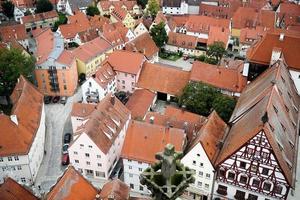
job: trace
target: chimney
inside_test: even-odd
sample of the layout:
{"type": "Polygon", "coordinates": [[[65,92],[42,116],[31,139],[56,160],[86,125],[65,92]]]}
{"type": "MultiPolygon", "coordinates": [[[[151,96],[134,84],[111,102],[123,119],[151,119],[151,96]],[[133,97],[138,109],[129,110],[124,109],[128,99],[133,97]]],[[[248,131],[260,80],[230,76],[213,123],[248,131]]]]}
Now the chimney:
{"type": "Polygon", "coordinates": [[[154,124],[154,116],[151,116],[150,119],[150,124],[154,124]]]}
{"type": "Polygon", "coordinates": [[[115,103],[115,97],[112,93],[111,98],[110,100],[112,105],[116,104],[115,103]]]}
{"type": "Polygon", "coordinates": [[[183,127],[185,133],[187,133],[188,129],[188,122],[184,122],[183,127]]]}
{"type": "Polygon", "coordinates": [[[280,33],[279,40],[282,41],[284,40],[284,33],[280,33]]]}
{"type": "Polygon", "coordinates": [[[270,64],[272,66],[275,62],[281,58],[281,52],[282,52],[281,48],[274,47],[272,50],[272,52],[270,64]]]}
{"type": "Polygon", "coordinates": [[[16,115],[11,115],[10,117],[11,121],[15,123],[17,126],[18,124],[18,120],[16,115]]]}

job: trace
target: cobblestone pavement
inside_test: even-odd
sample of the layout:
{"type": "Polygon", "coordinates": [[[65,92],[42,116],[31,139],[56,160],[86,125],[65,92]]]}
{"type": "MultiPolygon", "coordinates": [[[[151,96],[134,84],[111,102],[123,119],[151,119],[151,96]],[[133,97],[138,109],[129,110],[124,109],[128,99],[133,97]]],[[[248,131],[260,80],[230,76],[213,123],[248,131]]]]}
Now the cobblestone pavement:
{"type": "Polygon", "coordinates": [[[55,184],[57,180],[63,173],[66,167],[61,166],[62,144],[62,138],[64,133],[68,132],[72,132],[70,117],[70,113],[72,108],[73,102],[78,102],[82,97],[80,88],[74,96],[68,98],[65,105],[61,104],[51,104],[45,105],[46,121],[46,137],[45,146],[46,154],[44,157],[37,176],[35,183],[36,187],[40,186],[40,194],[46,193],[50,190],[51,186],[55,184]]]}
{"type": "Polygon", "coordinates": [[[174,67],[179,68],[186,71],[190,71],[192,67],[192,63],[194,62],[193,59],[183,60],[183,58],[181,58],[175,61],[166,60],[161,58],[159,58],[158,62],[162,64],[168,65],[174,67]]]}

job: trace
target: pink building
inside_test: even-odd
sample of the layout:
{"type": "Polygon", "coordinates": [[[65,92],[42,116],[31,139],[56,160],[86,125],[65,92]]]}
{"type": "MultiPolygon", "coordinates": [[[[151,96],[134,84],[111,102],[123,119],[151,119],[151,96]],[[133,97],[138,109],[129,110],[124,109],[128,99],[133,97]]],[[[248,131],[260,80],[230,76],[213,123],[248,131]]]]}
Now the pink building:
{"type": "Polygon", "coordinates": [[[122,91],[130,93],[133,93],[136,87],[136,84],[138,80],[145,58],[143,54],[135,52],[121,51],[115,51],[109,55],[108,60],[109,63],[113,68],[117,75],[117,89],[118,91],[122,91]]]}

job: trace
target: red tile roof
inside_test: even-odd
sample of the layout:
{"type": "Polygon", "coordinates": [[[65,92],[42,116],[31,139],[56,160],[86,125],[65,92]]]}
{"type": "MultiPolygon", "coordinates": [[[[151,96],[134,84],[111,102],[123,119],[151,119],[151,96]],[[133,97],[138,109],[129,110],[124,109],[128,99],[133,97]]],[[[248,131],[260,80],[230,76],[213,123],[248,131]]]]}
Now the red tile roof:
{"type": "Polygon", "coordinates": [[[225,140],[221,151],[215,164],[219,164],[221,163],[244,145],[252,138],[261,131],[265,134],[280,167],[289,185],[293,187],[295,182],[295,173],[297,160],[298,144],[298,132],[299,128],[297,123],[299,119],[298,111],[300,103],[300,97],[299,97],[286,65],[285,66],[284,61],[278,61],[254,81],[247,86],[240,97],[230,120],[231,128],[225,140]]]}
{"type": "Polygon", "coordinates": [[[113,69],[111,65],[105,60],[101,65],[101,67],[97,69],[97,70],[93,78],[102,88],[106,89],[109,83],[110,83],[115,79],[116,75],[116,74],[113,69]]]}
{"type": "Polygon", "coordinates": [[[175,146],[176,151],[183,151],[185,144],[185,136],[184,131],[179,129],[173,128],[166,128],[166,127],[132,120],[129,126],[126,135],[121,155],[122,158],[128,159],[135,160],[147,163],[152,164],[156,161],[155,154],[163,151],[166,144],[170,143],[175,146]]]}
{"type": "Polygon", "coordinates": [[[300,52],[300,34],[298,33],[294,33],[290,31],[278,30],[273,30],[275,31],[270,31],[265,34],[265,36],[249,49],[247,53],[247,58],[250,62],[262,64],[267,65],[269,65],[271,58],[273,48],[281,48],[283,56],[285,60],[290,68],[298,69],[299,71],[300,67],[300,63],[297,56],[295,56],[295,52],[300,52]],[[284,34],[284,37],[282,41],[280,39],[280,33],[284,34]]]}
{"type": "Polygon", "coordinates": [[[246,7],[239,7],[232,17],[232,28],[239,29],[246,28],[246,27],[250,28],[254,28],[256,25],[258,14],[254,8],[246,7]]]}
{"type": "Polygon", "coordinates": [[[115,71],[116,71],[133,74],[136,75],[140,72],[142,65],[144,61],[144,55],[140,53],[126,51],[120,50],[119,50],[112,52],[107,59],[108,63],[112,66],[115,71]]]}
{"type": "Polygon", "coordinates": [[[38,21],[42,21],[48,19],[54,18],[58,18],[58,15],[56,11],[54,10],[46,12],[43,13],[39,13],[34,15],[28,15],[21,18],[21,19],[23,23],[23,24],[36,22],[38,21]]]}
{"type": "Polygon", "coordinates": [[[196,61],[193,64],[190,79],[192,81],[202,82],[211,85],[215,87],[233,92],[237,92],[239,93],[243,90],[247,83],[247,78],[242,75],[243,66],[243,62],[242,61],[237,69],[227,68],[224,66],[218,66],[205,63],[196,61]]]}
{"type": "Polygon", "coordinates": [[[134,91],[134,92],[130,97],[127,103],[126,102],[126,106],[131,112],[131,118],[134,119],[143,119],[153,102],[156,96],[156,94],[148,90],[144,89],[138,89],[134,91]]]}
{"type": "MultiPolygon", "coordinates": [[[[90,18],[90,24],[92,28],[97,29],[100,31],[103,31],[103,25],[105,24],[109,24],[110,22],[110,21],[107,17],[96,15],[90,18]]],[[[103,2],[102,0],[101,2],[103,2]]]]}
{"type": "Polygon", "coordinates": [[[132,0],[128,1],[126,0],[122,0],[120,1],[100,1],[99,3],[102,9],[102,10],[107,11],[109,10],[110,6],[119,7],[121,8],[122,6],[126,6],[127,10],[132,10],[135,4],[136,5],[137,5],[136,1],[132,0]]]}
{"type": "MultiPolygon", "coordinates": [[[[112,145],[127,121],[129,120],[130,116],[130,112],[116,97],[112,97],[110,93],[100,101],[101,102],[97,105],[97,109],[88,116],[89,120],[81,127],[79,129],[76,134],[86,133],[91,139],[99,148],[104,154],[107,154],[112,145]]],[[[77,141],[74,139],[73,143],[77,141]]]]}
{"type": "Polygon", "coordinates": [[[1,200],[17,200],[21,199],[32,200],[38,200],[38,198],[36,197],[29,191],[12,179],[13,178],[8,177],[7,179],[6,177],[3,184],[0,184],[0,194],[1,200]]]}
{"type": "Polygon", "coordinates": [[[172,95],[180,95],[183,89],[187,84],[189,80],[190,73],[176,68],[158,64],[154,64],[146,62],[143,67],[138,81],[138,86],[141,88],[150,89],[148,90],[160,92],[172,95]]]}
{"type": "Polygon", "coordinates": [[[1,26],[0,31],[0,37],[2,42],[10,42],[14,40],[18,40],[16,41],[28,39],[28,37],[26,33],[25,26],[24,24],[16,24],[18,25],[1,26]]]}
{"type": "Polygon", "coordinates": [[[283,22],[284,23],[284,27],[287,27],[293,25],[300,25],[299,19],[300,13],[300,5],[298,5],[293,3],[287,2],[289,3],[281,3],[277,10],[278,14],[278,18],[279,22],[283,22]]]}
{"type": "Polygon", "coordinates": [[[256,41],[263,37],[264,32],[265,32],[263,27],[259,26],[258,26],[254,29],[245,28],[241,29],[240,35],[240,39],[239,40],[241,44],[248,44],[248,45],[252,44],[256,41]]]}
{"type": "Polygon", "coordinates": [[[75,169],[73,166],[69,166],[65,171],[56,184],[52,187],[50,191],[46,196],[46,200],[94,200],[97,194],[97,189],[93,187],[93,185],[89,182],[77,171],[75,169]]]}
{"type": "Polygon", "coordinates": [[[276,19],[275,11],[265,10],[261,10],[259,11],[258,20],[258,25],[264,27],[271,29],[273,29],[275,27],[275,23],[276,19]]]}
{"type": "Polygon", "coordinates": [[[73,117],[80,117],[84,118],[88,116],[95,110],[96,110],[97,107],[96,106],[92,104],[78,103],[74,103],[72,108],[71,115],[73,117]]]}
{"type": "Polygon", "coordinates": [[[111,14],[111,15],[117,19],[119,21],[123,21],[128,13],[128,12],[120,7],[115,7],[115,8],[111,14]]]}
{"type": "Polygon", "coordinates": [[[52,29],[45,29],[40,34],[39,33],[35,39],[36,41],[37,49],[35,53],[36,59],[37,57],[37,63],[35,64],[39,64],[42,63],[47,60],[49,54],[50,54],[54,47],[54,33],[50,30],[52,29]]]}
{"type": "Polygon", "coordinates": [[[20,76],[19,81],[16,85],[12,94],[11,95],[11,100],[13,105],[12,114],[10,115],[16,115],[18,123],[18,126],[12,121],[9,116],[0,113],[0,130],[2,130],[2,138],[0,141],[0,156],[2,157],[10,155],[23,155],[28,153],[37,131],[40,125],[40,123],[43,105],[43,95],[30,83],[22,76],[20,76]]]}
{"type": "Polygon", "coordinates": [[[153,56],[157,55],[157,54],[159,50],[155,43],[148,32],[142,34],[126,44],[125,49],[129,51],[139,52],[144,54],[148,60],[150,60],[154,57],[153,56]]]}
{"type": "Polygon", "coordinates": [[[114,179],[116,180],[112,180],[105,184],[104,185],[99,195],[101,200],[108,200],[112,199],[117,200],[124,200],[129,199],[130,187],[118,179],[114,179]]]}
{"type": "Polygon", "coordinates": [[[170,32],[168,36],[168,40],[167,44],[170,45],[185,48],[191,49],[195,49],[197,45],[198,39],[198,37],[196,36],[188,35],[179,33],[171,32],[170,32]]]}
{"type": "Polygon", "coordinates": [[[229,28],[218,27],[216,26],[211,26],[209,30],[208,38],[207,43],[209,45],[214,43],[215,42],[223,42],[225,46],[226,47],[228,43],[230,36],[230,32],[229,28]]]}

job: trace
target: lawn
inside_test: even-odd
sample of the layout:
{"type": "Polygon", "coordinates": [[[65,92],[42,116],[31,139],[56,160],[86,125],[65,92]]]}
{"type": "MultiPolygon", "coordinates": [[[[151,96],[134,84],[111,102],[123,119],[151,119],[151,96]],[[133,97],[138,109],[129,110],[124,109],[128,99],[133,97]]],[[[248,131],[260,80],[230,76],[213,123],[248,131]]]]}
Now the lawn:
{"type": "Polygon", "coordinates": [[[162,53],[159,53],[159,57],[163,59],[174,61],[175,61],[182,57],[182,56],[177,53],[164,52],[160,52],[162,53]]]}

